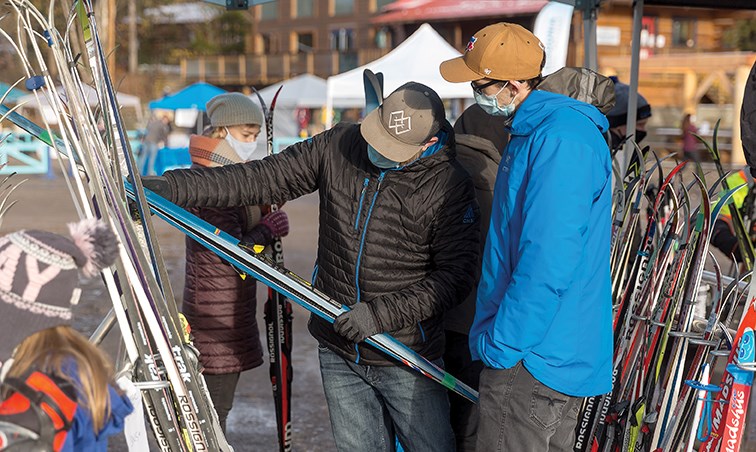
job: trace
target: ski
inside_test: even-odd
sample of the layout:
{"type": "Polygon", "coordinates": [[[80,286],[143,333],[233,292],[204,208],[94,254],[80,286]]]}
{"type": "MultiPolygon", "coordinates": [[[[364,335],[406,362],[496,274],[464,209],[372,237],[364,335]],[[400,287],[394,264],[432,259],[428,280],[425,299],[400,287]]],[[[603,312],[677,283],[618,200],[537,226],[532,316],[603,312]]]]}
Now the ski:
{"type": "MultiPolygon", "coordinates": [[[[146,189],[145,195],[152,211],[167,222],[199,242],[242,271],[254,277],[316,315],[332,323],[336,317],[349,309],[310,285],[307,281],[290,271],[276,264],[255,247],[253,255],[244,250],[240,241],[146,189]]],[[[369,337],[365,342],[392,358],[473,402],[477,403],[478,393],[416,352],[386,333],[382,333],[369,337]]],[[[132,185],[127,184],[127,191],[130,197],[134,197],[132,185]]]]}
{"type": "Polygon", "coordinates": [[[746,415],[749,405],[750,395],[754,377],[756,354],[756,340],[753,329],[747,327],[743,333],[738,345],[736,362],[728,365],[727,369],[733,379],[731,393],[724,425],[724,435],[721,450],[725,452],[736,452],[740,450],[743,433],[746,428],[746,415]]]}
{"type": "MultiPolygon", "coordinates": [[[[286,452],[292,450],[291,397],[293,371],[291,362],[293,313],[291,304],[285,296],[269,287],[268,296],[264,308],[264,314],[270,366],[270,378],[273,390],[278,432],[279,452],[286,452]]],[[[264,113],[266,132],[267,155],[274,155],[274,127],[273,119],[277,99],[283,87],[282,85],[276,92],[268,109],[264,100],[257,90],[255,90],[264,113]]],[[[273,261],[280,266],[284,265],[283,247],[281,238],[276,237],[272,245],[272,251],[273,261]]],[[[279,207],[273,203],[270,207],[270,212],[275,212],[279,207]]]]}

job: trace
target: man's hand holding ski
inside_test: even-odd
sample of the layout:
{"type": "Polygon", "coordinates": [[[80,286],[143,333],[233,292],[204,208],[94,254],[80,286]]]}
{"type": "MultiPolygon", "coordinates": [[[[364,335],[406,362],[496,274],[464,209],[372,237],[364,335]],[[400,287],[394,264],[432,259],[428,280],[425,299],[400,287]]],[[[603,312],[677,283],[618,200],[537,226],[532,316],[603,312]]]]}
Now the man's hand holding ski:
{"type": "Polygon", "coordinates": [[[379,328],[375,317],[370,306],[365,303],[358,303],[353,306],[351,310],[339,315],[334,322],[334,330],[349,340],[356,343],[361,342],[368,337],[381,332],[379,328]]]}

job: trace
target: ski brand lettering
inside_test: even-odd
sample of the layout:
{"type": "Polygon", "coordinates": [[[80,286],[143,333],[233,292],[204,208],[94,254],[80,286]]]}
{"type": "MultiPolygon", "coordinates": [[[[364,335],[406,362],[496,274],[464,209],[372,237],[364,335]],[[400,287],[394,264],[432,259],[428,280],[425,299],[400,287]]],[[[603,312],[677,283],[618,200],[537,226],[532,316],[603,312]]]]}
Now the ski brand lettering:
{"type": "Polygon", "coordinates": [[[158,444],[161,450],[170,450],[170,443],[169,443],[158,418],[157,417],[157,413],[154,405],[149,403],[148,407],[148,411],[150,422],[158,444]]]}
{"type": "Polygon", "coordinates": [[[745,391],[735,389],[733,393],[729,410],[733,415],[726,427],[725,440],[726,438],[725,451],[730,452],[737,452],[736,446],[740,443],[740,430],[742,426],[741,420],[744,414],[745,407],[744,406],[745,397],[746,397],[745,391]]]}
{"type": "Polygon", "coordinates": [[[591,414],[593,411],[595,405],[596,397],[588,398],[583,417],[581,421],[579,434],[576,441],[575,445],[575,449],[583,449],[583,445],[587,434],[587,430],[589,426],[591,414]]]}
{"type": "Polygon", "coordinates": [[[193,407],[188,397],[184,395],[179,397],[178,399],[185,425],[189,431],[189,434],[197,451],[204,451],[209,450],[203,440],[203,436],[200,425],[193,407]]]}
{"type": "Polygon", "coordinates": [[[148,366],[148,369],[153,380],[159,380],[160,378],[159,371],[153,356],[151,355],[145,354],[143,359],[145,364],[148,366]]]}
{"type": "Polygon", "coordinates": [[[267,337],[271,363],[276,362],[277,358],[274,352],[275,347],[274,340],[275,336],[274,325],[272,321],[267,324],[267,337]]]}
{"type": "MultiPolygon", "coordinates": [[[[712,414],[712,432],[718,431],[724,414],[725,404],[721,403],[716,403],[714,412],[712,414]]],[[[734,381],[734,377],[727,371],[727,377],[720,393],[719,400],[728,400],[731,387],[734,381]]],[[[705,444],[707,452],[712,452],[715,441],[710,441],[705,444]]]]}
{"type": "Polygon", "coordinates": [[[187,383],[191,382],[191,375],[188,371],[187,367],[181,353],[182,350],[180,346],[176,345],[172,348],[173,355],[181,377],[183,381],[187,383]]]}

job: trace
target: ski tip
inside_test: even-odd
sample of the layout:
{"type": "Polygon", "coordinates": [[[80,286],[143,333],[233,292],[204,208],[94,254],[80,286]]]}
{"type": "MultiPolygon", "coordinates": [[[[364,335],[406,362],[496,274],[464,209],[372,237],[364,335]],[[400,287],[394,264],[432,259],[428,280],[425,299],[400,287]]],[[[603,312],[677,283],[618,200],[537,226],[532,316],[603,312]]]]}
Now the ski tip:
{"type": "Polygon", "coordinates": [[[281,85],[276,92],[271,102],[270,109],[271,113],[273,111],[277,102],[278,97],[282,90],[283,86],[284,85],[281,85]]]}
{"type": "MultiPolygon", "coordinates": [[[[263,115],[267,116],[268,109],[266,104],[262,96],[258,90],[253,86],[252,89],[259,101],[263,111],[263,115]]],[[[275,99],[274,97],[274,101],[275,103],[275,99]]]]}

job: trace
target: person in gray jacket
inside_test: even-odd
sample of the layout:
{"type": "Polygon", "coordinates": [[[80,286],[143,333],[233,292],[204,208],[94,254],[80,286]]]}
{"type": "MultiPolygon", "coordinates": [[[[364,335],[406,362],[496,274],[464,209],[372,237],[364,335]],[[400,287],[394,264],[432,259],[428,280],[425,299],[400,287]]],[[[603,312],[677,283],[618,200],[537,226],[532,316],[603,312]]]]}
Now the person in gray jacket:
{"type": "MultiPolygon", "coordinates": [[[[508,141],[509,135],[505,127],[507,121],[501,117],[489,115],[476,103],[465,110],[455,123],[454,128],[456,142],[457,160],[472,177],[481,214],[481,256],[489,224],[494,185],[502,152],[508,141]]],[[[469,296],[459,305],[446,314],[444,322],[446,345],[444,356],[446,370],[473,388],[478,389],[479,375],[483,368],[482,361],[473,361],[470,352],[468,335],[474,316],[477,290],[473,289],[469,296]]],[[[476,405],[450,391],[450,418],[455,437],[457,452],[474,451],[477,428],[477,418],[476,405]]]]}

